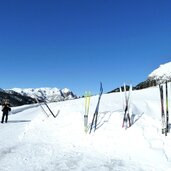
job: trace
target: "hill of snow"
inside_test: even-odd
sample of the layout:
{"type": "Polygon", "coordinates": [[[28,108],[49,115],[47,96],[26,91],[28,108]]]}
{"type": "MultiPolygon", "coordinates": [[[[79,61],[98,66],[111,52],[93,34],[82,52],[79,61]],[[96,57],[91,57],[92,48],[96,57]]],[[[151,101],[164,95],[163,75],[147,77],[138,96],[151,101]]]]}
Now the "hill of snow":
{"type": "Polygon", "coordinates": [[[55,87],[53,88],[46,87],[48,88],[24,88],[26,89],[18,88],[13,88],[12,90],[17,92],[23,95],[32,97],[33,99],[35,96],[35,95],[39,97],[43,97],[45,99],[50,102],[56,102],[65,100],[74,99],[76,98],[76,95],[73,94],[73,92],[66,88],[62,89],[59,89],[55,87]]]}
{"type": "Polygon", "coordinates": [[[171,62],[168,62],[168,63],[160,65],[159,68],[155,69],[152,73],[150,73],[148,77],[150,78],[148,79],[153,79],[159,81],[159,82],[163,82],[167,80],[169,80],[170,82],[171,78],[171,62]]]}
{"type": "MultiPolygon", "coordinates": [[[[44,170],[49,171],[97,171],[171,171],[171,132],[166,138],[161,132],[161,120],[160,97],[158,87],[148,88],[148,89],[133,91],[131,95],[132,102],[131,105],[131,117],[133,124],[130,128],[126,129],[122,128],[122,123],[124,111],[123,105],[124,97],[124,93],[119,93],[103,94],[101,100],[99,109],[98,126],[96,131],[89,134],[84,133],[84,114],[85,110],[84,105],[85,101],[83,98],[79,99],[66,101],[62,102],[48,103],[52,111],[56,114],[59,109],[60,111],[59,115],[55,118],[46,116],[37,104],[18,107],[13,107],[8,124],[0,124],[0,171],[17,171],[21,170],[28,171],[40,171],[44,170]]],[[[98,100],[98,96],[92,96],[90,102],[90,109],[88,121],[90,125],[98,100]]],[[[169,103],[171,105],[171,86],[169,83],[169,103]]],[[[171,107],[169,104],[169,111],[171,111],[171,107]]]]}

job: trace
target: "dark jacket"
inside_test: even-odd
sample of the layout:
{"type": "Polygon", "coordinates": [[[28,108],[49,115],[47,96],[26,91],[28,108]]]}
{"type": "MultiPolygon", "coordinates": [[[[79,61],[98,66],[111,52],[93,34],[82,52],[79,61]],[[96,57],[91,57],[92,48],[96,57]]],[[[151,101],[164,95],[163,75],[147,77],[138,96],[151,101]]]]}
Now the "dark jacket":
{"type": "Polygon", "coordinates": [[[10,109],[9,105],[3,105],[2,109],[3,113],[8,114],[9,111],[11,111],[11,107],[10,109]]]}

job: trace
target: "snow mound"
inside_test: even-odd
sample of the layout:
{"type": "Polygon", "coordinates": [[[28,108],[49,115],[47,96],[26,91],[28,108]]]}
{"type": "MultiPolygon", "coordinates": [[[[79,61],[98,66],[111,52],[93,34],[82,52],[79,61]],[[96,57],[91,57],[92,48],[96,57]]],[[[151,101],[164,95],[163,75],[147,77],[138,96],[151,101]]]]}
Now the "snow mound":
{"type": "Polygon", "coordinates": [[[148,78],[150,79],[159,80],[163,80],[163,81],[167,80],[171,80],[171,62],[168,62],[168,63],[160,65],[159,68],[155,69],[151,74],[149,74],[148,78]]]}

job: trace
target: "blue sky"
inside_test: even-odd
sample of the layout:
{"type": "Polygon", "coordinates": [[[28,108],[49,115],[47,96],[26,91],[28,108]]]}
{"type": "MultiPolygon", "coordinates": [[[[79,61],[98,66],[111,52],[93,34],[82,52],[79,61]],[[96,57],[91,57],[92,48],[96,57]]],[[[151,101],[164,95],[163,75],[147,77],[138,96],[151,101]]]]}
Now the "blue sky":
{"type": "Polygon", "coordinates": [[[98,93],[100,80],[103,84],[104,92],[109,91],[125,83],[131,83],[135,85],[146,79],[149,74],[161,64],[171,61],[171,1],[169,0],[161,1],[163,0],[24,0],[2,0],[0,3],[0,57],[1,61],[0,72],[0,87],[6,89],[15,87],[26,88],[48,87],[69,88],[77,94],[82,95],[85,90],[90,90],[94,93],[98,93]]]}

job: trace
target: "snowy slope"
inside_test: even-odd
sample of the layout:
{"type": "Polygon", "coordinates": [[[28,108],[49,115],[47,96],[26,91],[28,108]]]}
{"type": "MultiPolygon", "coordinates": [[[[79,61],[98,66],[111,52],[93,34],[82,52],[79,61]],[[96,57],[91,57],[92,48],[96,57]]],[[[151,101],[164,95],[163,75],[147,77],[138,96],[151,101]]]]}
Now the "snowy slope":
{"type": "MultiPolygon", "coordinates": [[[[48,119],[39,106],[34,105],[13,108],[12,113],[9,117],[9,123],[0,125],[0,136],[4,138],[0,138],[0,171],[44,171],[93,171],[171,171],[171,133],[166,137],[161,134],[161,121],[159,92],[158,87],[155,87],[132,92],[132,119],[135,123],[130,128],[126,130],[121,127],[123,116],[123,105],[124,93],[103,94],[101,99],[99,111],[98,126],[97,131],[87,135],[84,131],[84,122],[83,118],[84,114],[84,99],[78,99],[69,101],[54,103],[48,103],[55,114],[60,108],[60,112],[57,118],[49,117],[48,119]]],[[[90,124],[98,99],[98,95],[91,98],[89,119],[90,124]]],[[[169,84],[169,94],[171,93],[169,84]]],[[[171,98],[168,103],[171,104],[171,98]]],[[[171,105],[169,109],[171,112],[171,105]]]]}
{"type": "Polygon", "coordinates": [[[33,98],[34,98],[36,94],[37,96],[41,97],[45,97],[47,101],[54,102],[66,100],[71,99],[75,99],[76,97],[70,90],[66,88],[62,89],[59,89],[55,87],[53,88],[46,87],[44,88],[22,88],[24,89],[20,88],[13,88],[12,90],[17,92],[23,95],[29,96],[33,98]]]}
{"type": "Polygon", "coordinates": [[[149,78],[151,79],[160,80],[171,80],[171,62],[168,62],[168,63],[160,65],[159,68],[155,69],[152,73],[149,74],[149,78]]]}

